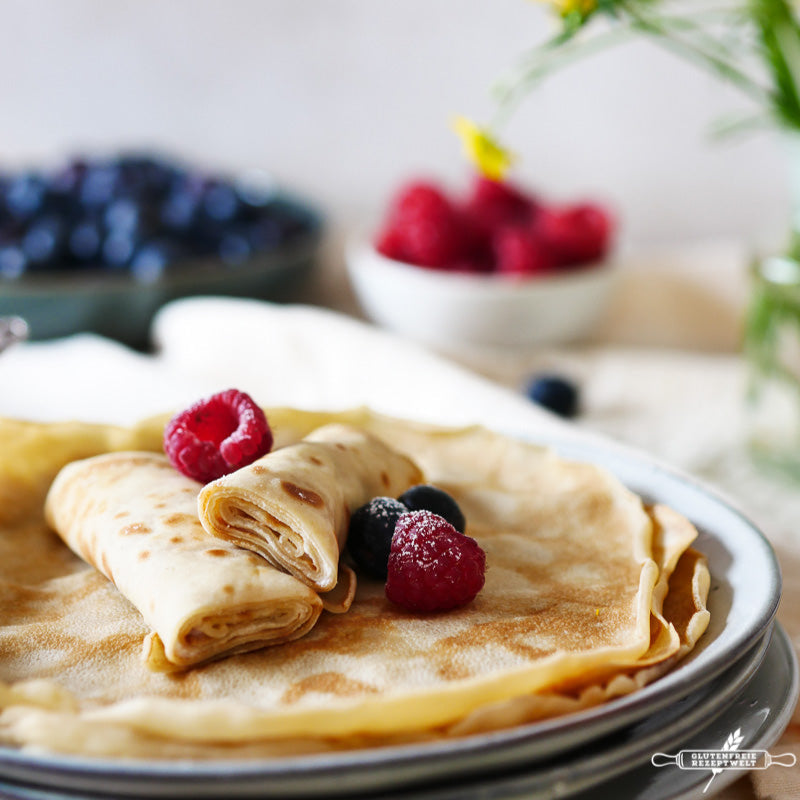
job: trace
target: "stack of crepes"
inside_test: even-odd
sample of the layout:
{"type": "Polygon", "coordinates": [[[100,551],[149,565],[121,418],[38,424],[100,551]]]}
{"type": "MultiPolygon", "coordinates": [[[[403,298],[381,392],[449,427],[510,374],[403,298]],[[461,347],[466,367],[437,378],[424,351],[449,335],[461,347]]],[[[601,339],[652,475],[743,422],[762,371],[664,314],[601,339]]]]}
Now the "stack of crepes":
{"type": "Polygon", "coordinates": [[[574,711],[636,689],[661,675],[691,650],[707,626],[708,572],[704,557],[690,548],[697,532],[685,518],[663,506],[649,507],[601,467],[561,459],[551,451],[480,428],[440,429],[382,417],[365,410],[334,414],[267,409],[277,439],[272,461],[262,461],[204,488],[168,471],[160,451],[164,419],[150,420],[133,429],[0,421],[0,741],[16,746],[104,756],[241,758],[369,746],[481,732],[574,711]],[[427,480],[452,493],[466,514],[468,531],[487,552],[486,585],[472,604],[446,613],[419,615],[392,606],[379,583],[360,578],[355,597],[337,597],[339,614],[319,613],[326,591],[335,585],[348,512],[362,493],[391,494],[418,474],[412,468],[394,483],[395,470],[375,461],[363,437],[390,458],[417,464],[427,480]],[[201,665],[182,671],[152,671],[141,660],[143,641],[151,663],[204,660],[201,665]],[[258,627],[280,631],[271,647],[247,638],[258,627]],[[161,566],[150,574],[137,570],[156,559],[161,566]],[[324,543],[311,553],[304,543],[310,537],[324,543]],[[284,546],[296,556],[290,567],[280,548],[284,546]],[[201,647],[200,653],[181,654],[182,645],[201,647]],[[60,472],[71,461],[101,456],[60,472]],[[346,480],[341,474],[343,458],[351,459],[346,480]]]}

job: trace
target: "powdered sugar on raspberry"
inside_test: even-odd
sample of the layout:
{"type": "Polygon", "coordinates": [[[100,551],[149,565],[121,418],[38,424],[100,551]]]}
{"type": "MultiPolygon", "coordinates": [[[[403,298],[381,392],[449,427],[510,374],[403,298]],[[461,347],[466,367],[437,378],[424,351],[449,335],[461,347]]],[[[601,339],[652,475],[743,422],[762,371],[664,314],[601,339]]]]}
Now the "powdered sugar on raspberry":
{"type": "Polygon", "coordinates": [[[462,606],[472,601],[484,585],[485,553],[475,540],[459,532],[443,518],[429,511],[422,510],[405,513],[397,520],[389,559],[386,596],[393,602],[411,611],[444,611],[462,606]]]}

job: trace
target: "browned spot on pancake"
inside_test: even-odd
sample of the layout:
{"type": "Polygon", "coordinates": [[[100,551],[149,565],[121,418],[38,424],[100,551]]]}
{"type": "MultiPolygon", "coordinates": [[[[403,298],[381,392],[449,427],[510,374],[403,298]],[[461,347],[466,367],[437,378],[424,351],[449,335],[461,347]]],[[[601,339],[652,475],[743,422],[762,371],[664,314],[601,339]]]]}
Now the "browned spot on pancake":
{"type": "Polygon", "coordinates": [[[450,681],[461,680],[472,677],[473,673],[461,665],[448,660],[440,664],[437,669],[437,673],[443,680],[450,681]]]}
{"type": "Polygon", "coordinates": [[[310,457],[310,461],[314,464],[318,466],[322,466],[323,464],[322,460],[321,460],[316,456],[311,455],[313,456],[310,457]]]}
{"type": "Polygon", "coordinates": [[[267,468],[262,465],[253,465],[251,468],[252,473],[258,475],[264,474],[264,473],[268,472],[267,468]]]}
{"type": "Polygon", "coordinates": [[[195,520],[191,515],[183,513],[173,513],[163,518],[163,524],[169,526],[175,526],[187,523],[191,523],[195,520]]]}
{"type": "Polygon", "coordinates": [[[119,534],[124,536],[129,535],[148,534],[152,532],[150,528],[142,523],[134,523],[123,527],[119,530],[119,534]]]}
{"type": "Polygon", "coordinates": [[[311,692],[329,694],[341,697],[347,697],[376,694],[378,690],[364,682],[347,678],[338,672],[326,672],[309,676],[291,686],[283,695],[282,701],[287,704],[293,704],[305,695],[311,692]]]}
{"type": "Polygon", "coordinates": [[[142,646],[142,638],[140,634],[120,633],[107,635],[97,649],[101,653],[112,654],[116,656],[123,652],[133,653],[138,659],[142,646]]]}
{"type": "Polygon", "coordinates": [[[175,544],[180,543],[184,541],[183,537],[179,536],[172,536],[169,541],[175,544]]]}
{"type": "Polygon", "coordinates": [[[138,558],[139,560],[143,561],[150,557],[150,551],[144,550],[139,553],[138,558]]]}
{"type": "Polygon", "coordinates": [[[336,448],[342,451],[346,451],[347,447],[343,444],[338,442],[334,444],[336,448]]]}
{"type": "MultiPolygon", "coordinates": [[[[85,668],[88,661],[105,662],[111,657],[117,665],[121,657],[132,657],[138,660],[138,654],[141,648],[142,636],[122,633],[105,636],[96,642],[88,641],[85,636],[66,633],[58,626],[39,622],[26,626],[26,637],[11,637],[1,642],[5,661],[17,660],[26,663],[32,650],[46,650],[49,654],[48,662],[40,665],[36,676],[40,678],[61,678],[65,669],[78,666],[85,668]]],[[[28,676],[23,674],[19,678],[28,676]]]]}
{"type": "Polygon", "coordinates": [[[167,504],[164,502],[159,502],[154,505],[154,508],[158,509],[162,509],[167,507],[167,504]]]}
{"type": "Polygon", "coordinates": [[[388,475],[385,471],[381,471],[380,475],[380,479],[382,484],[385,488],[388,488],[390,484],[390,480],[388,475]]]}
{"type": "Polygon", "coordinates": [[[286,493],[298,499],[302,502],[306,503],[315,507],[320,507],[324,504],[322,499],[315,491],[305,488],[299,487],[295,484],[289,481],[281,480],[281,487],[286,493]]]}
{"type": "Polygon", "coordinates": [[[31,621],[25,615],[32,615],[37,624],[62,619],[65,613],[65,604],[77,604],[94,593],[106,591],[111,586],[106,577],[85,562],[81,561],[82,569],[75,573],[70,585],[67,602],[61,594],[64,586],[57,588],[53,586],[31,587],[12,583],[3,585],[4,602],[3,619],[5,626],[22,623],[27,624],[31,621]]]}
{"type": "Polygon", "coordinates": [[[233,594],[234,592],[234,588],[231,584],[227,584],[223,586],[223,591],[227,594],[233,594]]]}
{"type": "Polygon", "coordinates": [[[129,512],[125,511],[122,511],[117,513],[114,517],[114,519],[121,519],[125,517],[129,516],[129,512]]]}
{"type": "Polygon", "coordinates": [[[222,549],[218,549],[210,549],[203,551],[205,554],[217,557],[224,557],[230,555],[229,551],[222,549]]]}

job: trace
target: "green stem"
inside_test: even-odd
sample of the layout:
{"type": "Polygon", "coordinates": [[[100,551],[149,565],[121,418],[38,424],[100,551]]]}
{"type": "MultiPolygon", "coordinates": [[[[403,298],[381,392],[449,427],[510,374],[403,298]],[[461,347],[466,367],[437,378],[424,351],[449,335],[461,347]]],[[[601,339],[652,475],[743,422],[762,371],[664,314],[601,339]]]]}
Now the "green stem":
{"type": "Polygon", "coordinates": [[[618,16],[613,27],[588,39],[580,37],[581,30],[561,33],[534,49],[523,59],[521,68],[508,79],[499,83],[493,91],[497,99],[495,112],[489,126],[492,131],[504,126],[533,87],[550,73],[607,49],[629,39],[632,33],[641,32],[668,48],[710,69],[735,85],[761,106],[771,106],[773,98],[768,90],[736,66],[735,60],[741,60],[741,48],[726,47],[704,35],[699,25],[700,20],[728,16],[741,8],[721,7],[704,10],[694,15],[692,19],[673,17],[658,18],[641,11],[639,3],[622,1],[618,7],[628,17],[618,16]]]}
{"type": "Polygon", "coordinates": [[[572,35],[559,44],[560,37],[555,37],[539,47],[533,49],[527,57],[522,57],[525,62],[521,68],[507,80],[499,82],[494,91],[497,101],[497,106],[489,127],[494,130],[502,127],[534,86],[551,72],[579,61],[616,45],[628,38],[631,32],[630,26],[620,24],[615,28],[593,36],[588,40],[572,35]]]}
{"type": "Polygon", "coordinates": [[[786,73],[791,83],[790,91],[792,104],[797,108],[799,96],[798,87],[800,83],[800,75],[798,75],[798,65],[800,65],[800,44],[797,39],[795,31],[790,29],[785,25],[777,25],[774,30],[774,35],[779,47],[786,69],[786,73]]]}
{"type": "Polygon", "coordinates": [[[769,103],[770,95],[765,88],[736,66],[723,53],[708,49],[706,44],[679,35],[675,29],[670,30],[670,24],[642,13],[634,3],[624,2],[620,4],[632,20],[632,26],[655,39],[664,46],[709,68],[735,85],[759,104],[769,103]]]}
{"type": "Polygon", "coordinates": [[[779,350],[780,346],[780,333],[782,329],[791,328],[796,336],[800,338],[800,305],[797,300],[776,295],[773,290],[768,290],[757,286],[751,299],[746,320],[744,345],[748,359],[756,371],[753,381],[750,386],[750,393],[753,398],[758,396],[760,388],[758,378],[765,380],[778,380],[782,382],[800,395],[800,377],[781,363],[779,350]]]}

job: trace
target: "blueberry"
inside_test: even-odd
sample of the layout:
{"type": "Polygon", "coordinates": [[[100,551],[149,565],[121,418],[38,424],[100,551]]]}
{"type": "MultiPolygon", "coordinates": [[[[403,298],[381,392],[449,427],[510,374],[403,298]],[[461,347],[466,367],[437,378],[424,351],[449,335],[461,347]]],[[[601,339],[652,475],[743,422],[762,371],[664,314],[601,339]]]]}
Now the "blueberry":
{"type": "Polygon", "coordinates": [[[186,230],[192,227],[196,220],[199,204],[199,197],[189,188],[184,186],[174,189],[167,197],[159,211],[160,222],[167,228],[179,231],[186,230]]]}
{"type": "Polygon", "coordinates": [[[17,219],[30,219],[36,215],[42,207],[46,192],[46,185],[44,179],[36,173],[22,173],[10,180],[5,192],[5,206],[10,215],[17,219]]]}
{"type": "Polygon", "coordinates": [[[120,176],[118,168],[110,163],[95,163],[88,167],[81,183],[80,190],[80,201],[86,208],[101,208],[108,204],[114,197],[119,186],[120,176]]]}
{"type": "Polygon", "coordinates": [[[530,400],[539,405],[562,417],[569,418],[576,416],[578,412],[579,402],[579,391],[575,384],[560,375],[543,373],[533,376],[527,386],[526,393],[530,400]]]}
{"type": "Polygon", "coordinates": [[[64,241],[64,223],[56,216],[39,217],[32,222],[21,241],[21,248],[31,266],[40,268],[57,266],[62,252],[64,241]]]}
{"type": "Polygon", "coordinates": [[[409,510],[428,510],[442,517],[460,532],[464,533],[466,526],[466,521],[463,513],[455,500],[445,491],[437,487],[426,484],[422,484],[410,488],[397,499],[409,510]]]}
{"type": "Polygon", "coordinates": [[[212,182],[206,190],[202,202],[203,211],[212,220],[219,222],[228,222],[235,218],[239,209],[239,200],[233,188],[224,182],[212,182]]]}
{"type": "Polygon", "coordinates": [[[108,230],[113,232],[126,233],[135,231],[140,224],[142,213],[140,205],[131,197],[121,197],[114,200],[106,206],[103,215],[103,219],[108,230]]]}
{"type": "Polygon", "coordinates": [[[13,245],[4,245],[0,247],[0,279],[5,279],[12,280],[20,277],[25,271],[27,267],[27,260],[20,247],[13,245]]]}
{"type": "Polygon", "coordinates": [[[360,570],[370,576],[382,580],[386,580],[389,556],[392,538],[397,520],[402,514],[407,513],[408,508],[397,500],[387,497],[376,497],[356,510],[351,517],[347,542],[348,551],[360,570]]]}
{"type": "Polygon", "coordinates": [[[83,264],[98,263],[103,236],[101,226],[89,218],[76,223],[68,235],[67,250],[70,256],[75,260],[83,264]]]}
{"type": "Polygon", "coordinates": [[[102,245],[102,260],[105,265],[112,269],[116,269],[127,267],[134,253],[136,246],[136,241],[129,233],[118,233],[112,232],[105,240],[102,245]]]}

